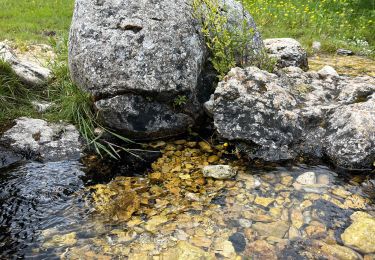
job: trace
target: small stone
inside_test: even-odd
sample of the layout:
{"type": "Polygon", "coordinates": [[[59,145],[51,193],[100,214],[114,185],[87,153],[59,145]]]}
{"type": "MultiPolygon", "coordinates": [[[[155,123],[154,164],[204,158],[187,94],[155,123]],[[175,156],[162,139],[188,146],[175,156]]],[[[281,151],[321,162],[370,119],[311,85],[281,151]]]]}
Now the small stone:
{"type": "Polygon", "coordinates": [[[290,240],[293,239],[298,238],[300,237],[300,233],[298,229],[292,226],[291,226],[288,233],[288,237],[290,240]]]}
{"type": "Polygon", "coordinates": [[[195,148],[197,144],[197,142],[191,141],[189,142],[188,143],[187,141],[186,146],[190,148],[195,148]]]}
{"type": "Polygon", "coordinates": [[[157,183],[162,182],[162,173],[158,172],[153,172],[149,174],[149,178],[152,184],[153,183],[157,183]]]}
{"type": "Polygon", "coordinates": [[[345,260],[359,260],[363,258],[357,253],[351,249],[350,248],[338,245],[334,245],[324,244],[321,248],[322,252],[323,252],[329,256],[333,257],[334,259],[345,260]]]}
{"type": "Polygon", "coordinates": [[[252,227],[259,235],[264,236],[272,236],[280,238],[284,238],[285,235],[289,229],[289,226],[287,222],[281,221],[275,221],[277,222],[265,223],[257,222],[252,225],[252,227]]]}
{"type": "Polygon", "coordinates": [[[210,239],[206,237],[198,236],[193,236],[195,237],[191,238],[190,242],[194,245],[200,247],[204,247],[208,248],[210,247],[212,243],[211,239],[210,239]]]}
{"type": "Polygon", "coordinates": [[[145,226],[145,229],[151,232],[155,232],[158,226],[162,224],[167,222],[168,220],[169,219],[165,216],[155,216],[148,220],[145,226]]]}
{"type": "Polygon", "coordinates": [[[345,190],[341,188],[336,188],[334,189],[330,192],[333,192],[331,193],[337,196],[342,198],[346,198],[351,195],[351,192],[345,190]]]}
{"type": "Polygon", "coordinates": [[[46,248],[59,247],[68,246],[72,246],[76,244],[77,242],[76,233],[74,232],[63,235],[55,235],[49,240],[44,243],[43,243],[42,247],[46,248]]]}
{"type": "Polygon", "coordinates": [[[317,41],[314,41],[312,44],[312,48],[315,53],[320,51],[321,49],[321,43],[317,41]]]}
{"type": "Polygon", "coordinates": [[[210,177],[216,179],[228,179],[233,177],[236,176],[237,172],[235,169],[228,165],[212,165],[208,166],[205,166],[202,170],[204,177],[210,177]]]}
{"type": "Polygon", "coordinates": [[[202,151],[210,153],[213,152],[211,145],[209,143],[202,141],[198,143],[200,148],[202,151]]]}
{"type": "Polygon", "coordinates": [[[362,253],[366,254],[370,254],[375,253],[375,244],[374,240],[375,236],[375,218],[368,214],[363,212],[355,212],[351,217],[353,223],[345,230],[343,234],[341,234],[341,238],[346,246],[354,248],[362,253]]]}
{"type": "Polygon", "coordinates": [[[238,232],[231,235],[228,240],[231,242],[234,248],[237,253],[240,253],[244,251],[246,246],[246,241],[244,235],[241,233],[238,232]]]}
{"type": "Polygon", "coordinates": [[[213,163],[219,161],[220,158],[216,155],[213,155],[209,156],[207,160],[209,163],[213,163]]]}
{"type": "Polygon", "coordinates": [[[292,209],[291,213],[290,218],[294,227],[298,229],[301,228],[304,223],[303,215],[301,211],[296,209],[292,209]]]}
{"type": "Polygon", "coordinates": [[[275,199],[273,198],[269,198],[257,196],[255,199],[254,203],[260,205],[264,207],[268,207],[269,205],[275,201],[275,199]]]}
{"type": "MultiPolygon", "coordinates": [[[[179,241],[176,247],[168,249],[167,251],[161,254],[160,259],[167,260],[187,260],[185,259],[194,260],[214,260],[215,258],[211,255],[198,247],[192,245],[185,241],[179,241]]],[[[144,258],[142,259],[146,259],[148,258],[144,258]]]]}
{"type": "Polygon", "coordinates": [[[354,52],[350,50],[344,49],[339,49],[336,51],[337,55],[348,56],[354,55],[354,52]]]}
{"type": "Polygon", "coordinates": [[[226,241],[220,240],[216,242],[214,246],[215,253],[217,253],[225,257],[230,258],[234,258],[236,255],[235,250],[231,242],[227,240],[226,241]]]}
{"type": "Polygon", "coordinates": [[[305,228],[305,231],[308,237],[325,237],[326,235],[326,227],[322,224],[318,222],[314,221],[310,222],[310,225],[305,228]]]}
{"type": "Polygon", "coordinates": [[[344,206],[347,207],[355,209],[364,209],[366,208],[368,203],[370,202],[366,200],[366,199],[361,196],[357,194],[354,194],[348,197],[347,198],[344,203],[344,206]]]}
{"type": "Polygon", "coordinates": [[[250,259],[259,259],[276,260],[277,256],[275,251],[275,247],[269,244],[267,241],[263,240],[256,240],[248,245],[244,253],[244,256],[249,258],[250,259]]]}
{"type": "Polygon", "coordinates": [[[282,176],[281,179],[281,184],[286,185],[284,186],[289,186],[291,185],[293,181],[293,177],[291,176],[282,176]]]}
{"type": "Polygon", "coordinates": [[[339,75],[333,67],[327,65],[322,68],[322,69],[318,71],[319,76],[323,78],[334,77],[339,77],[339,75]]]}
{"type": "Polygon", "coordinates": [[[174,144],[179,145],[187,144],[185,143],[188,141],[184,140],[176,140],[174,143],[174,144]]]}
{"type": "Polygon", "coordinates": [[[252,222],[250,220],[246,219],[239,219],[238,221],[241,227],[246,228],[250,228],[252,224],[252,222]]]}
{"type": "Polygon", "coordinates": [[[311,185],[316,183],[316,176],[314,172],[305,172],[297,177],[296,181],[301,184],[304,185],[311,185]]]}
{"type": "Polygon", "coordinates": [[[330,176],[326,174],[321,174],[319,175],[318,175],[317,179],[317,183],[323,185],[329,185],[330,183],[330,176]]]}

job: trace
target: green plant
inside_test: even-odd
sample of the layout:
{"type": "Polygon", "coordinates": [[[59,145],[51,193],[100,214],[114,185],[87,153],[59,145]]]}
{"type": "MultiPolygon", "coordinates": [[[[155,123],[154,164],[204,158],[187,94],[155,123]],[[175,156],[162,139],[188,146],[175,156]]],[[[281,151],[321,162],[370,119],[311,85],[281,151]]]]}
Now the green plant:
{"type": "Polygon", "coordinates": [[[27,88],[23,84],[12,70],[9,64],[2,60],[0,60],[0,122],[6,121],[11,119],[17,116],[24,115],[29,115],[33,113],[33,109],[30,100],[36,97],[38,93],[37,88],[32,91],[27,88]]]}
{"type": "Polygon", "coordinates": [[[188,99],[187,98],[185,95],[179,95],[174,99],[173,104],[174,106],[179,107],[185,105],[188,99]]]}
{"type": "Polygon", "coordinates": [[[211,52],[211,62],[221,78],[232,68],[236,66],[242,67],[249,66],[255,66],[272,71],[275,64],[263,50],[257,51],[252,50],[254,31],[246,19],[244,10],[243,8],[242,19],[237,27],[233,24],[229,24],[228,18],[225,14],[226,5],[219,0],[193,0],[193,8],[195,17],[201,22],[201,28],[202,32],[205,37],[207,46],[211,52]]]}

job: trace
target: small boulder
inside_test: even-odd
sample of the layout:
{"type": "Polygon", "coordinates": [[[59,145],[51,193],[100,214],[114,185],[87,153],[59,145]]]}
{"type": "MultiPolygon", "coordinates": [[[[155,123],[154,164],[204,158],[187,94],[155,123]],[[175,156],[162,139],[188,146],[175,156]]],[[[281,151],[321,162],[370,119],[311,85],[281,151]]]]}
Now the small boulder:
{"type": "Polygon", "coordinates": [[[208,165],[210,166],[205,166],[202,170],[204,177],[208,177],[216,179],[228,179],[233,177],[236,176],[237,172],[237,171],[230,166],[228,165],[208,165]]]}
{"type": "Polygon", "coordinates": [[[0,140],[4,145],[14,152],[21,155],[27,159],[37,159],[43,161],[56,161],[72,159],[72,160],[79,159],[82,151],[83,147],[78,130],[72,125],[60,123],[47,123],[45,120],[22,117],[15,120],[16,125],[4,133],[0,140]]]}
{"type": "Polygon", "coordinates": [[[277,66],[280,68],[288,67],[292,66],[299,67],[304,70],[308,70],[308,66],[307,53],[302,47],[300,43],[294,39],[290,38],[272,38],[270,39],[264,39],[264,43],[267,53],[272,57],[277,58],[277,66]]]}
{"type": "Polygon", "coordinates": [[[16,56],[9,46],[4,43],[0,43],[0,60],[3,60],[9,64],[14,72],[20,79],[24,83],[31,86],[39,86],[45,84],[51,76],[52,72],[48,69],[37,64],[33,62],[21,59],[16,56]]]}

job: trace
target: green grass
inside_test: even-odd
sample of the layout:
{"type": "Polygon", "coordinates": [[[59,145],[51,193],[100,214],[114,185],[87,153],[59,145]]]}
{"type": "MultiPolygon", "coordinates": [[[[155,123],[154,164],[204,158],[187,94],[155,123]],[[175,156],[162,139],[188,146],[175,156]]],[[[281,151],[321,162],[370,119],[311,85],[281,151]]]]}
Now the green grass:
{"type": "Polygon", "coordinates": [[[41,43],[48,43],[48,38],[47,34],[50,32],[54,32],[58,35],[64,34],[68,32],[71,20],[74,4],[74,0],[0,0],[0,40],[8,39],[18,42],[41,43]]]}
{"type": "Polygon", "coordinates": [[[306,49],[310,50],[313,41],[320,41],[324,52],[334,52],[339,48],[349,48],[358,53],[374,57],[375,45],[375,0],[272,0],[243,0],[244,4],[253,16],[264,38],[287,37],[295,38],[301,42],[306,49]]]}

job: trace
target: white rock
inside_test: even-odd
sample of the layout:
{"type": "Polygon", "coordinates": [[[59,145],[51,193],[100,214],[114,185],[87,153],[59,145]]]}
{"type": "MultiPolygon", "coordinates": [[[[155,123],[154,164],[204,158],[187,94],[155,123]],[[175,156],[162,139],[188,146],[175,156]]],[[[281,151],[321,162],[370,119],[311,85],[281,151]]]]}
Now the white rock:
{"type": "Polygon", "coordinates": [[[23,83],[33,86],[38,86],[44,84],[50,77],[52,73],[49,69],[42,67],[36,63],[25,60],[19,59],[13,52],[9,46],[4,43],[0,42],[0,59],[1,59],[10,64],[11,67],[14,72],[20,79],[23,83]]]}
{"type": "Polygon", "coordinates": [[[297,177],[296,181],[301,184],[304,185],[311,185],[316,183],[316,174],[313,172],[306,172],[297,177]]]}
{"type": "Polygon", "coordinates": [[[202,171],[203,171],[203,175],[206,177],[210,177],[216,179],[226,179],[234,177],[237,173],[235,169],[228,165],[208,165],[210,166],[205,166],[202,171]]]}
{"type": "Polygon", "coordinates": [[[36,111],[39,113],[43,113],[47,111],[48,109],[52,107],[53,103],[49,102],[41,101],[32,101],[31,103],[36,111]]]}
{"type": "Polygon", "coordinates": [[[321,48],[321,43],[317,41],[314,41],[312,45],[312,50],[313,48],[314,52],[319,52],[321,48]]]}
{"type": "Polygon", "coordinates": [[[339,77],[339,75],[333,67],[327,65],[322,68],[322,69],[318,71],[319,76],[324,77],[322,78],[335,77],[339,77]]]}

